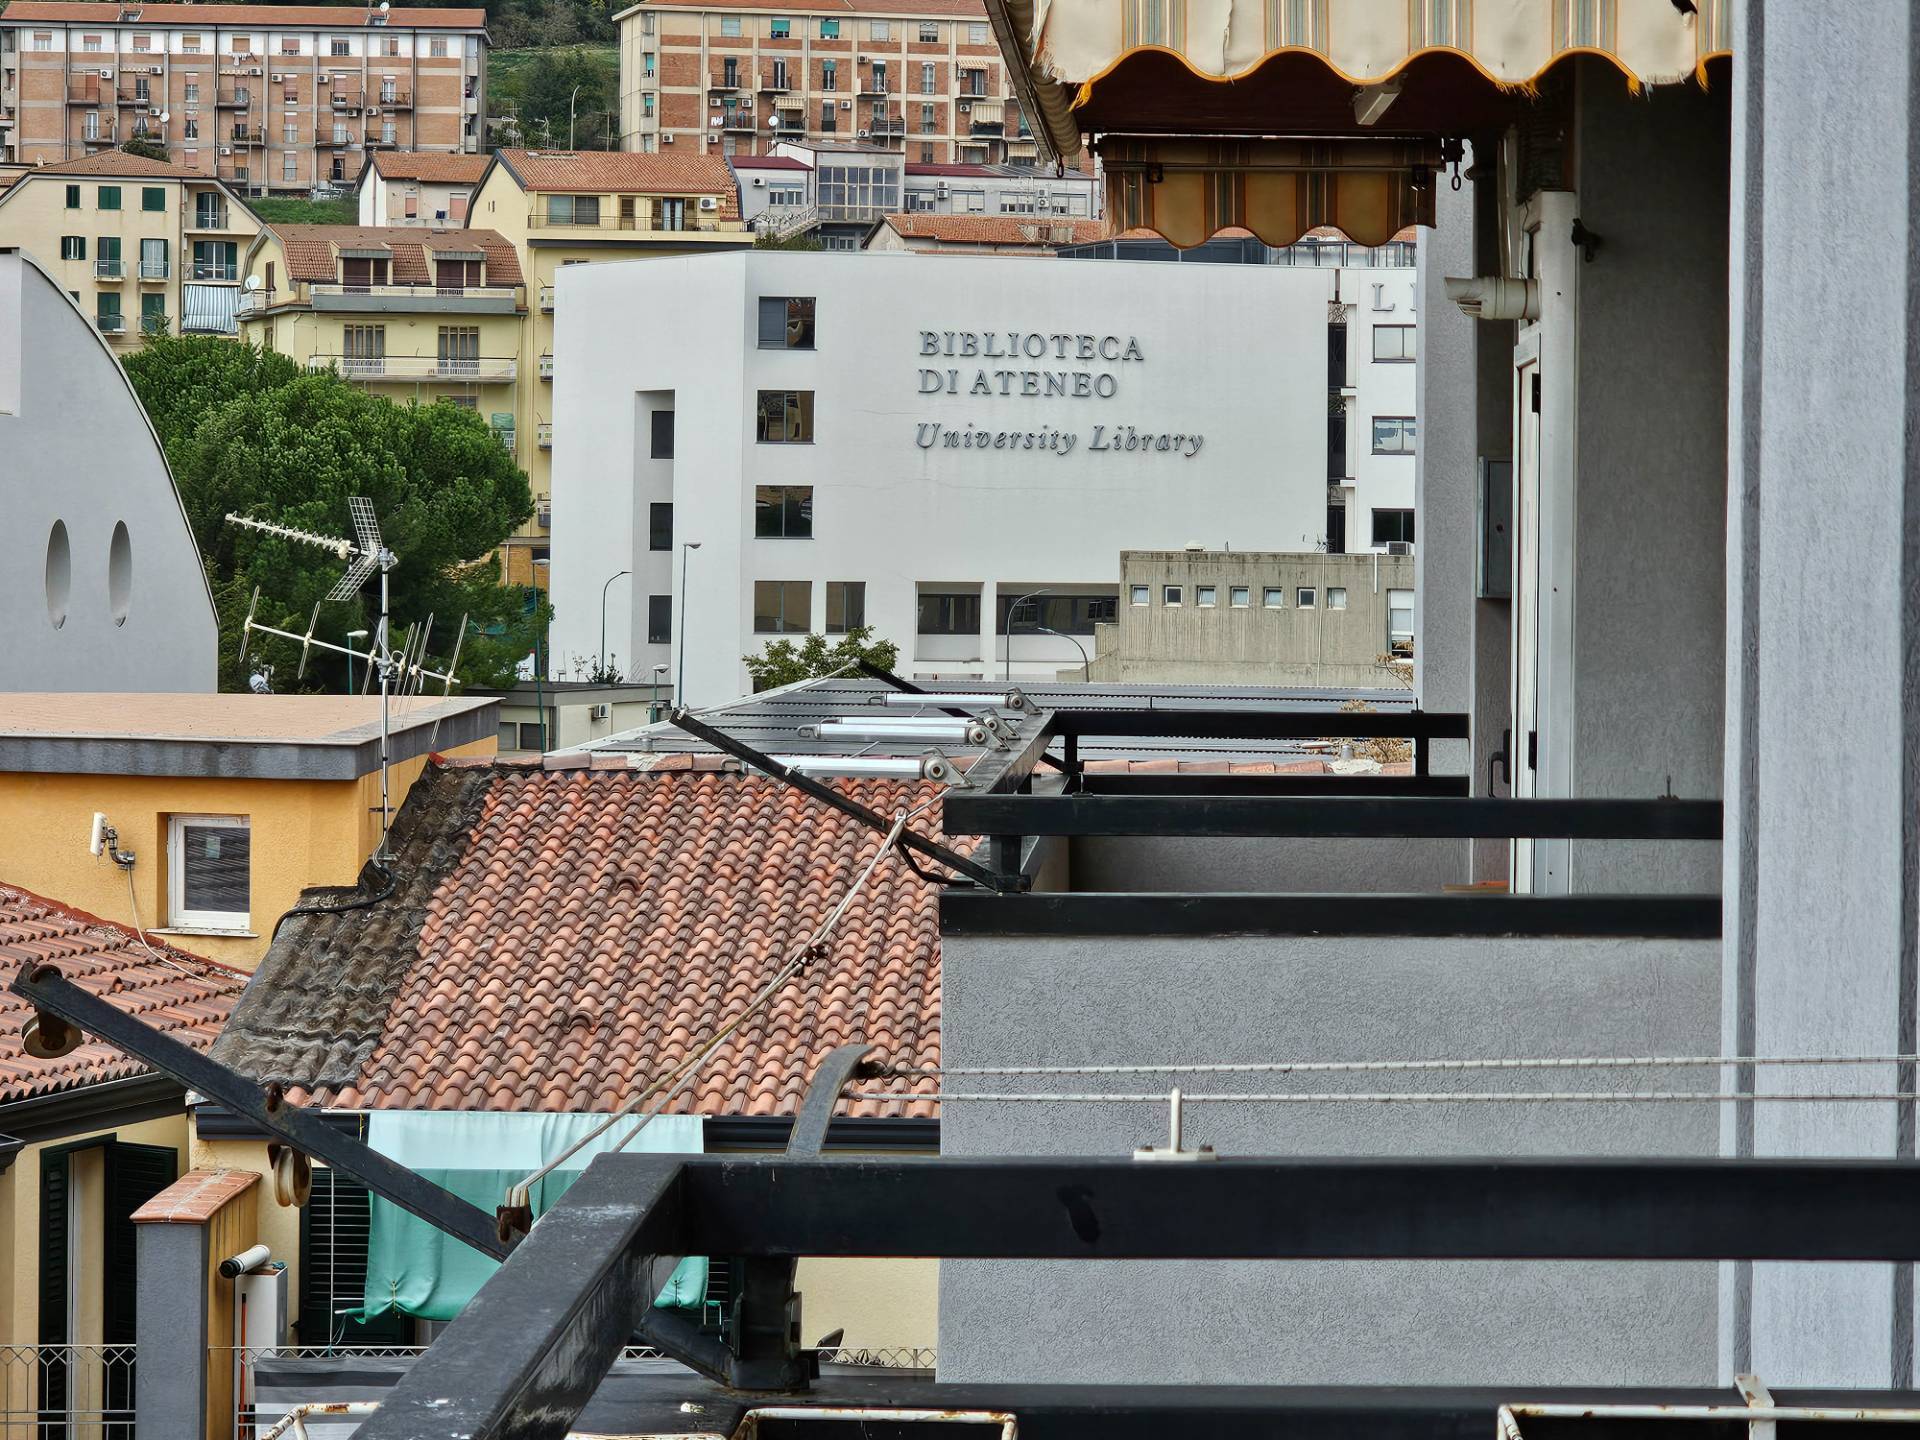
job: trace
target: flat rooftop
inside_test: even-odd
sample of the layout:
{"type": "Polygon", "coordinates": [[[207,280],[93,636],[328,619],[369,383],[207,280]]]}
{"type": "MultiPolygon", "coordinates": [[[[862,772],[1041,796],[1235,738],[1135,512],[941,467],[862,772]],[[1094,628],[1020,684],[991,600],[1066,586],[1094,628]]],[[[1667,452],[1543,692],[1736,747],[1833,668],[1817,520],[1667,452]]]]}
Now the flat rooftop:
{"type": "MultiPolygon", "coordinates": [[[[378,770],[382,706],[379,696],[46,692],[0,694],[0,771],[327,780],[348,780],[378,770]]],[[[417,696],[396,699],[391,703],[390,754],[395,761],[464,745],[497,733],[497,699],[417,696]]]]}

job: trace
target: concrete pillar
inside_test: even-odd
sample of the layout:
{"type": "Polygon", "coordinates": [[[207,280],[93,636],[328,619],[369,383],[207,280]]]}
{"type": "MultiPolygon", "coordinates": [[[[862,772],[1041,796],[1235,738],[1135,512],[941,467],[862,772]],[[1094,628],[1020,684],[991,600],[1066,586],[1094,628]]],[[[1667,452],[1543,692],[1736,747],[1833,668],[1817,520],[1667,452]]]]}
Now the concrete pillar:
{"type": "MultiPolygon", "coordinates": [[[[1739,1054],[1912,1053],[1920,975],[1920,282],[1920,58],[1920,9],[1893,5],[1806,6],[1795,0],[1748,0],[1736,10],[1732,154],[1727,652],[1724,1045],[1739,1054]]],[[[1910,1386],[1915,1382],[1913,1267],[1778,1264],[1728,1267],[1721,1371],[1756,1370],[1772,1385],[1910,1386]]],[[[1914,1156],[1913,1108],[1889,1104],[1731,1106],[1722,1141],[1729,1154],[1914,1156]]],[[[1913,1089],[1911,1066],[1740,1077],[1766,1089],[1913,1089]]]]}
{"type": "MultiPolygon", "coordinates": [[[[1472,710],[1473,794],[1511,794],[1511,765],[1505,782],[1495,779],[1491,758],[1510,744],[1512,696],[1510,598],[1505,595],[1474,599],[1470,701],[1472,710]]],[[[1473,326],[1473,362],[1477,459],[1510,464],[1512,456],[1514,323],[1482,320],[1473,326]]],[[[1470,172],[1474,203],[1473,274],[1496,275],[1504,273],[1500,247],[1501,213],[1496,169],[1490,148],[1470,172]]],[[[1503,838],[1473,841],[1472,881],[1506,881],[1510,875],[1511,842],[1503,838]]],[[[1513,536],[1510,519],[1497,541],[1507,554],[1510,571],[1513,536]]],[[[1510,468],[1498,471],[1500,487],[1510,499],[1513,487],[1510,468]]]]}
{"type": "Polygon", "coordinates": [[[228,1433],[234,1404],[230,1347],[234,1346],[231,1288],[209,1284],[219,1260],[255,1243],[254,1190],[261,1177],[252,1171],[192,1171],[142,1205],[131,1217],[137,1228],[136,1416],[141,1440],[217,1440],[228,1433]]]}
{"type": "MultiPolygon", "coordinates": [[[[1442,177],[1438,182],[1435,229],[1421,229],[1418,249],[1416,414],[1419,418],[1415,459],[1416,508],[1414,689],[1418,704],[1426,710],[1456,713],[1471,710],[1475,545],[1476,436],[1475,427],[1474,324],[1445,298],[1444,277],[1473,274],[1473,191],[1464,184],[1457,191],[1442,177]]],[[[1430,763],[1434,773],[1460,775],[1469,770],[1471,751],[1468,742],[1448,741],[1435,743],[1430,763]]],[[[1364,434],[1365,416],[1357,419],[1364,434]]]]}

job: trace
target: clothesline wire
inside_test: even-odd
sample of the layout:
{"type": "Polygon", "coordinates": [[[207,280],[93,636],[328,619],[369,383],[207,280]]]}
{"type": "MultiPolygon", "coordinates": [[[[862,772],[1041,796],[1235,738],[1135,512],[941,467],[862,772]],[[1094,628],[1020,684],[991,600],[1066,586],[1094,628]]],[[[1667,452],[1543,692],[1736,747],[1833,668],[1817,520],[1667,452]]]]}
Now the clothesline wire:
{"type": "Polygon", "coordinates": [[[664,1074],[535,1171],[507,1189],[505,1204],[509,1207],[527,1207],[532,1186],[601,1135],[656,1096],[662,1097],[613,1148],[621,1151],[690,1084],[701,1066],[744,1024],[782,989],[788,981],[815,958],[817,951],[833,933],[857,896],[863,891],[885,857],[894,850],[912,812],[899,812],[884,840],[840,899],[806,938],[790,949],[780,968],[730,1021],[721,1027],[693,1055],[664,1074]]]}

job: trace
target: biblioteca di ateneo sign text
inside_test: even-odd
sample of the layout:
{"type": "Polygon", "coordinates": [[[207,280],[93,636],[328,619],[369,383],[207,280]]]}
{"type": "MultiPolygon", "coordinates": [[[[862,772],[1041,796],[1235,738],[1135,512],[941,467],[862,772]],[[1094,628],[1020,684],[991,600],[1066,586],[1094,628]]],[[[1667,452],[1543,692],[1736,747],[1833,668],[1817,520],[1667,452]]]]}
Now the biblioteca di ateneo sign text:
{"type": "MultiPolygon", "coordinates": [[[[918,372],[919,395],[1110,400],[1117,396],[1124,367],[1145,362],[1139,340],[1132,336],[1021,332],[920,331],[919,354],[924,360],[959,359],[976,363],[961,367],[921,367],[918,372]]],[[[968,423],[958,427],[936,422],[916,424],[916,444],[920,449],[1041,450],[1064,456],[1081,446],[1081,432],[1063,428],[999,429],[968,423]]],[[[1138,429],[1131,424],[1095,424],[1086,438],[1086,450],[1142,455],[1170,454],[1190,460],[1201,451],[1206,437],[1196,433],[1138,429]]]]}

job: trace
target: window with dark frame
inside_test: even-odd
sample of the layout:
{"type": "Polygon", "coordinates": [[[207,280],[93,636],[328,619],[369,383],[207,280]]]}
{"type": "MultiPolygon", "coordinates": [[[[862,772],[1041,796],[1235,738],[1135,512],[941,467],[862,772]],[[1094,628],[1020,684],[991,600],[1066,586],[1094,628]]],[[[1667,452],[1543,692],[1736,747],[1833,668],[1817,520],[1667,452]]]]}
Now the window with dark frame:
{"type": "Polygon", "coordinates": [[[666,409],[650,412],[650,459],[673,459],[675,454],[675,410],[666,409]]]}
{"type": "Polygon", "coordinates": [[[757,439],[759,443],[811,443],[813,439],[813,391],[758,391],[757,402],[757,439]]]}
{"type": "Polygon", "coordinates": [[[1372,544],[1413,543],[1415,536],[1415,512],[1411,509],[1387,509],[1375,508],[1372,512],[1372,544]]]}
{"type": "Polygon", "coordinates": [[[649,506],[649,550],[654,551],[671,551],[673,544],[673,506],[671,502],[652,502],[649,506]]]}
{"type": "Polygon", "coordinates": [[[815,348],[815,299],[811,297],[784,297],[764,296],[759,299],[758,326],[758,346],[762,349],[790,349],[811,350],[815,348]]]}
{"type": "Polygon", "coordinates": [[[1415,418],[1410,416],[1374,416],[1372,422],[1372,453],[1379,455],[1414,455],[1417,435],[1415,418]]]}
{"type": "Polygon", "coordinates": [[[754,587],[754,630],[760,634],[805,634],[810,628],[811,581],[756,581],[754,587]]]}
{"type": "Polygon", "coordinates": [[[981,597],[978,592],[923,592],[919,594],[917,604],[917,633],[923,635],[978,635],[980,631],[981,597]]]}
{"type": "Polygon", "coordinates": [[[668,594],[648,596],[648,644],[670,644],[672,639],[672,596],[668,594]]]}
{"type": "Polygon", "coordinates": [[[825,632],[829,634],[845,634],[865,626],[865,581],[843,581],[826,583],[826,603],[825,632]]]}
{"type": "Polygon", "coordinates": [[[757,538],[812,538],[812,520],[813,486],[755,486],[755,533],[757,538]]]}

